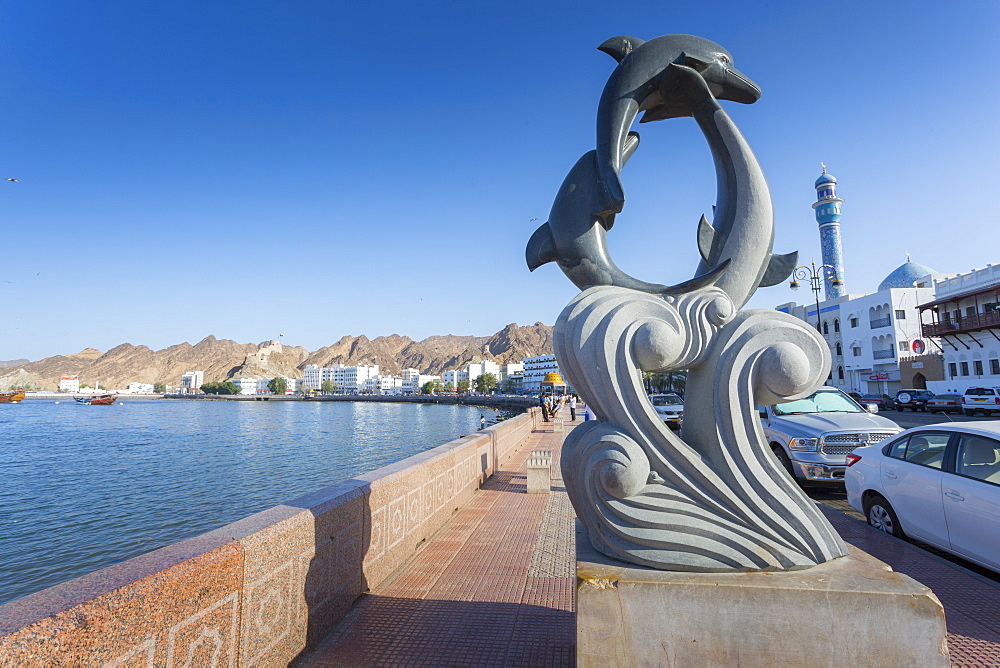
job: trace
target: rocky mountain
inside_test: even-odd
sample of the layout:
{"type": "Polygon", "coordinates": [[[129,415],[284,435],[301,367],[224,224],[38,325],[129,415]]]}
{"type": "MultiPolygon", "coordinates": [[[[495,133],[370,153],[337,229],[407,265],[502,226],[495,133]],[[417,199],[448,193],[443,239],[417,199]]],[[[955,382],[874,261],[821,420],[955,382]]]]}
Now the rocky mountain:
{"type": "Polygon", "coordinates": [[[57,390],[60,375],[78,375],[82,384],[92,385],[98,380],[102,387],[124,388],[129,382],[162,383],[177,387],[183,372],[202,369],[206,381],[220,381],[228,378],[284,376],[300,379],[305,365],[330,366],[337,363],[348,365],[377,363],[383,373],[399,374],[403,368],[418,368],[421,372],[435,375],[471,362],[493,360],[502,364],[553,352],[552,328],[541,323],[522,327],[514,322],[490,337],[445,335],[428,337],[420,342],[405,336],[393,335],[370,339],[365,336],[345,336],[333,344],[312,352],[300,347],[285,346],[273,341],[260,344],[242,344],[209,336],[194,345],[183,343],[156,351],[144,346],[124,343],[104,353],[90,347],[76,354],[62,355],[0,369],[0,391],[9,387],[35,387],[46,390],[57,390]]]}
{"type": "Polygon", "coordinates": [[[30,362],[30,360],[26,359],[17,359],[19,360],[0,361],[0,369],[17,367],[21,366],[30,362]]]}

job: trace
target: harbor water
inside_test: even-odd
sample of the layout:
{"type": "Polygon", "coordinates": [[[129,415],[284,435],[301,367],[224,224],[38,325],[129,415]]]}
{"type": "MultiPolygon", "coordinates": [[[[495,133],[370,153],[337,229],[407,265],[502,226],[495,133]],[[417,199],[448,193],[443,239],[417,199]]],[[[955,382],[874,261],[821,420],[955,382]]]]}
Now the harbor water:
{"type": "Polygon", "coordinates": [[[0,603],[204,532],[323,487],[400,460],[480,429],[480,415],[493,422],[499,411],[475,406],[407,403],[182,401],[125,399],[109,406],[76,405],[71,399],[29,399],[21,404],[0,405],[0,603]]]}

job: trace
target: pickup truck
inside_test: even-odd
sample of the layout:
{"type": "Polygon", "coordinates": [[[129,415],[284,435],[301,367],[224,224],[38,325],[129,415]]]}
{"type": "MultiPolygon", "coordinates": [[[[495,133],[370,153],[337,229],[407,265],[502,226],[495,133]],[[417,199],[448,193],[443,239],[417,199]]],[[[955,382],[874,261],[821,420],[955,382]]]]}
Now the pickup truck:
{"type": "Polygon", "coordinates": [[[758,406],[762,427],[772,451],[787,471],[798,481],[825,482],[843,482],[846,465],[846,456],[857,447],[877,443],[903,430],[897,424],[886,418],[876,415],[877,407],[873,405],[863,407],[836,388],[824,387],[808,397],[783,404],[758,406]]]}

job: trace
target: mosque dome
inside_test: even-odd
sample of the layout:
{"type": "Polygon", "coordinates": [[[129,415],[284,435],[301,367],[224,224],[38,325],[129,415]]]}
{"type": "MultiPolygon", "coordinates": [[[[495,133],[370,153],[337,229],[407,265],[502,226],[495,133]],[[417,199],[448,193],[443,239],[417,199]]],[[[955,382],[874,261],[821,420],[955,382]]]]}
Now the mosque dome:
{"type": "Polygon", "coordinates": [[[549,372],[545,377],[543,382],[550,383],[564,383],[563,379],[559,373],[553,372],[549,372]]]}
{"type": "Polygon", "coordinates": [[[828,183],[836,183],[837,181],[835,177],[829,174],[824,171],[820,176],[815,182],[815,186],[818,187],[821,185],[828,183]]]}
{"type": "Polygon", "coordinates": [[[937,273],[934,269],[918,263],[910,261],[908,257],[906,262],[890,273],[878,286],[878,291],[894,288],[905,288],[914,287],[914,284],[917,280],[930,274],[937,273]]]}

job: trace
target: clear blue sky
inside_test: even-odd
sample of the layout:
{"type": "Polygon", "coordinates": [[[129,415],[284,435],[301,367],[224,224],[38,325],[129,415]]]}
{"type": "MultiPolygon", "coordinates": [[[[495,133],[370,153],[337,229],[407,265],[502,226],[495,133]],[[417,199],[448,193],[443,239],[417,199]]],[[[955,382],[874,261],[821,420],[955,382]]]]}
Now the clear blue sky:
{"type": "MultiPolygon", "coordinates": [[[[866,293],[910,254],[938,271],[965,271],[1000,261],[1000,227],[993,207],[1000,151],[1000,4],[994,0],[959,2],[562,2],[448,3],[297,1],[4,0],[1,4],[0,176],[20,182],[0,181],[0,359],[37,358],[128,342],[158,348],[212,334],[246,343],[276,338],[314,350],[344,335],[490,334],[510,322],[551,324],[576,290],[553,264],[528,273],[522,253],[570,166],[594,144],[596,103],[615,61],[595,48],[614,35],[698,34],[721,43],[764,93],[754,106],[724,103],[756,152],[770,184],[777,218],[776,252],[820,257],[812,208],[821,160],[840,181],[847,289],[866,293]]],[[[641,125],[642,145],[623,175],[628,201],[608,239],[620,267],[644,280],[674,283],[691,277],[697,265],[694,226],[715,201],[715,179],[708,148],[691,118],[641,125]]],[[[760,290],[749,305],[759,307],[812,298],[782,286],[760,290]]]]}

